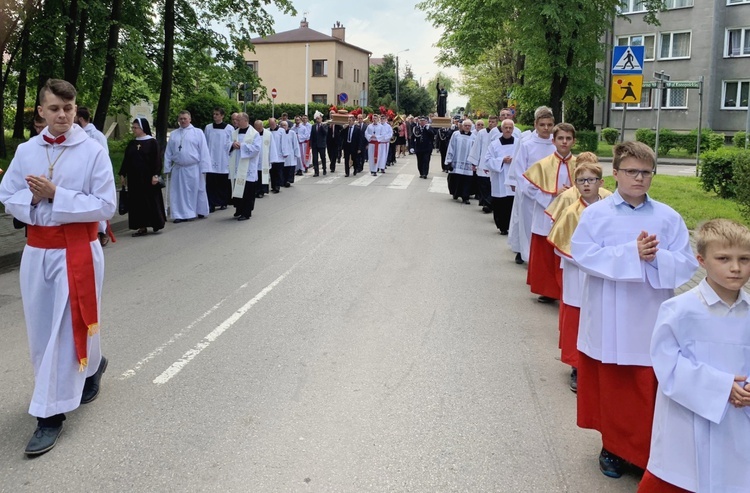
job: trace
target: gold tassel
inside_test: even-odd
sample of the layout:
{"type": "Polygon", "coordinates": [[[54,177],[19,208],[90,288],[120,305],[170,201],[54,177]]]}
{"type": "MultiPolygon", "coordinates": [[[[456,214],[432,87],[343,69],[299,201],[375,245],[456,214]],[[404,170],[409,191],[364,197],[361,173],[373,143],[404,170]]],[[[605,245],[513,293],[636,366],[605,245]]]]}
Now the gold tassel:
{"type": "Polygon", "coordinates": [[[88,326],[88,336],[91,337],[95,335],[99,332],[99,323],[95,323],[88,326]]]}
{"type": "Polygon", "coordinates": [[[88,359],[86,358],[82,358],[80,361],[79,368],[79,372],[83,372],[87,366],[88,362],[88,359]]]}

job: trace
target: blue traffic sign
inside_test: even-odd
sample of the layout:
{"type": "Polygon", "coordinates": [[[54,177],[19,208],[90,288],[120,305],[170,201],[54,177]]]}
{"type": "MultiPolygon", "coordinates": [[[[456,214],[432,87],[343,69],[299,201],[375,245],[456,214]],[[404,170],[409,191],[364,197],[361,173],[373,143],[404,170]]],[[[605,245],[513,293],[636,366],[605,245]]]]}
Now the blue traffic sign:
{"type": "Polygon", "coordinates": [[[642,75],[645,55],[645,46],[615,46],[613,51],[612,66],[611,73],[614,75],[642,75]]]}
{"type": "Polygon", "coordinates": [[[348,95],[345,93],[341,93],[339,96],[339,101],[342,103],[346,103],[348,100],[348,95]]]}

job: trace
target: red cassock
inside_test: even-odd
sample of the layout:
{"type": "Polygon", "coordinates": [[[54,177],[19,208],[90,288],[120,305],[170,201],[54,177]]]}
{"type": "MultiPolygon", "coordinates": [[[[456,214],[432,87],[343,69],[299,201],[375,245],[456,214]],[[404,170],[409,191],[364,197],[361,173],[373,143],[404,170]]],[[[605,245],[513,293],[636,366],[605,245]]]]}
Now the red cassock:
{"type": "Polygon", "coordinates": [[[532,234],[531,240],[530,255],[527,276],[527,282],[530,286],[531,292],[535,294],[555,299],[561,299],[561,282],[558,281],[558,277],[561,276],[560,259],[554,252],[554,248],[547,240],[546,236],[532,234]]]}

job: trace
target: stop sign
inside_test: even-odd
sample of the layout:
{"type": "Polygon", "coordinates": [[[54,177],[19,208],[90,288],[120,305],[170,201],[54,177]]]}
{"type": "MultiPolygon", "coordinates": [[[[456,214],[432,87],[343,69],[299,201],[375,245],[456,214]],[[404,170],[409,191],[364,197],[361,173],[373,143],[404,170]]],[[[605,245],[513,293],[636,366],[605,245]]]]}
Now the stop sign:
{"type": "Polygon", "coordinates": [[[271,95],[274,100],[277,96],[277,92],[276,88],[273,88],[271,92],[271,95]]]}

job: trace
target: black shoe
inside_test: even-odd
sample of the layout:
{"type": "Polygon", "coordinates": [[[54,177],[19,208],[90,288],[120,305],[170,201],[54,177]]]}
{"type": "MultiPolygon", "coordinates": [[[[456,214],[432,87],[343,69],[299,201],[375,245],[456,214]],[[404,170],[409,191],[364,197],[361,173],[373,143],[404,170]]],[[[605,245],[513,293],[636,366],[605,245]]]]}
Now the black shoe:
{"type": "Polygon", "coordinates": [[[86,404],[91,402],[97,398],[100,390],[100,383],[102,376],[106,370],[108,363],[108,359],[102,356],[96,373],[85,379],[81,400],[81,404],[86,404]]]}
{"type": "Polygon", "coordinates": [[[214,207],[210,207],[209,210],[209,214],[214,213],[216,209],[214,207]]]}
{"type": "Polygon", "coordinates": [[[462,203],[468,205],[470,205],[471,201],[470,203],[470,200],[466,199],[468,200],[463,200],[462,203]]]}
{"type": "Polygon", "coordinates": [[[219,207],[219,210],[225,210],[227,209],[227,205],[223,205],[219,207]]]}
{"type": "Polygon", "coordinates": [[[323,175],[327,175],[327,171],[325,170],[323,170],[323,175]]]}
{"type": "Polygon", "coordinates": [[[508,231],[506,230],[501,230],[500,232],[500,236],[501,235],[505,236],[508,235],[508,231]]]}
{"type": "Polygon", "coordinates": [[[602,448],[599,458],[599,467],[601,472],[606,476],[612,478],[619,478],[622,476],[622,472],[624,461],[623,459],[607,451],[606,449],[602,448]]]}
{"type": "Polygon", "coordinates": [[[289,188],[291,187],[291,183],[285,183],[284,186],[285,188],[289,188]]]}
{"type": "Polygon", "coordinates": [[[345,173],[345,177],[349,177],[350,176],[349,173],[345,173]]]}
{"type": "Polygon", "coordinates": [[[233,214],[233,217],[237,218],[238,217],[242,214],[241,213],[237,211],[233,214]]]}
{"type": "Polygon", "coordinates": [[[330,170],[333,174],[335,171],[335,167],[331,167],[330,170]]]}
{"type": "Polygon", "coordinates": [[[280,189],[276,188],[277,189],[273,189],[272,192],[272,193],[276,194],[280,193],[280,189]]]}
{"type": "Polygon", "coordinates": [[[570,373],[569,387],[572,392],[577,393],[577,370],[576,368],[572,368],[571,375],[570,373]]]}
{"type": "Polygon", "coordinates": [[[371,175],[373,176],[377,176],[377,173],[376,172],[372,172],[371,175]]]}
{"type": "Polygon", "coordinates": [[[300,170],[296,171],[295,175],[298,176],[302,176],[303,174],[304,173],[300,170]]]}
{"type": "Polygon", "coordinates": [[[40,455],[54,448],[63,428],[63,423],[56,427],[46,427],[38,426],[33,434],[26,447],[25,452],[26,455],[31,457],[40,455]]]}
{"type": "Polygon", "coordinates": [[[237,219],[237,221],[245,221],[250,219],[250,216],[239,216],[237,219]]]}
{"type": "Polygon", "coordinates": [[[318,177],[319,175],[319,173],[315,173],[313,176],[314,177],[318,177]]]}
{"type": "Polygon", "coordinates": [[[483,206],[482,209],[483,213],[487,214],[492,212],[492,210],[491,208],[487,206],[483,206]]]}
{"type": "Polygon", "coordinates": [[[353,173],[354,176],[356,176],[358,172],[356,169],[353,173]]]}
{"type": "Polygon", "coordinates": [[[552,303],[557,300],[553,298],[545,296],[540,296],[542,295],[538,296],[537,301],[540,303],[547,304],[552,303]]]}
{"type": "Polygon", "coordinates": [[[199,214],[197,216],[198,219],[202,219],[206,217],[205,215],[199,214]]]}
{"type": "Polygon", "coordinates": [[[515,263],[520,265],[524,263],[524,261],[522,258],[520,253],[517,253],[515,259],[515,263]]]}

